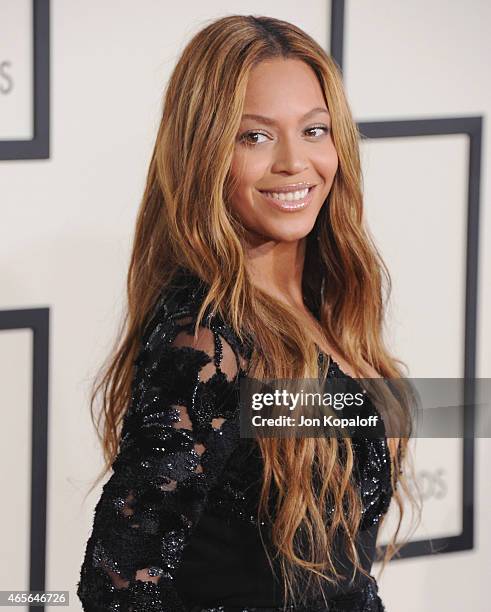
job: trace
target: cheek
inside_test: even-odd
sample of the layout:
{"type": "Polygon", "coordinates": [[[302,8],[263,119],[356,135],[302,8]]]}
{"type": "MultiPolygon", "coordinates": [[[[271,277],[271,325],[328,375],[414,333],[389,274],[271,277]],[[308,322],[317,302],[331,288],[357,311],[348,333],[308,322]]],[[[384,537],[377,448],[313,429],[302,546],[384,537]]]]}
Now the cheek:
{"type": "Polygon", "coordinates": [[[240,151],[235,153],[232,160],[230,172],[236,186],[232,199],[237,202],[242,202],[242,206],[246,204],[246,201],[252,202],[254,188],[261,184],[262,177],[266,174],[267,168],[266,160],[262,160],[261,156],[248,154],[248,152],[240,151]]]}
{"type": "Polygon", "coordinates": [[[250,169],[245,156],[239,153],[234,153],[230,170],[230,174],[233,184],[233,191],[230,195],[229,201],[229,205],[231,209],[242,222],[248,208],[247,199],[248,185],[250,182],[250,177],[249,175],[250,169]]]}
{"type": "Polygon", "coordinates": [[[334,145],[330,143],[329,147],[323,151],[323,153],[317,157],[316,161],[316,165],[319,171],[322,175],[328,179],[330,178],[332,179],[337,170],[338,166],[338,156],[334,145]]]}

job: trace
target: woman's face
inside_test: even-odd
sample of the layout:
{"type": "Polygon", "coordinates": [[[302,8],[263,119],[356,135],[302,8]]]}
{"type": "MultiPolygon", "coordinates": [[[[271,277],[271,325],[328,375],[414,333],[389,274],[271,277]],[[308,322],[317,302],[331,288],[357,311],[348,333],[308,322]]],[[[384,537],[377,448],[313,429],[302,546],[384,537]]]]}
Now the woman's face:
{"type": "Polygon", "coordinates": [[[310,232],[331,188],[338,165],[338,158],[330,133],[331,120],[320,85],[311,67],[302,61],[294,59],[276,59],[263,62],[251,70],[246,93],[244,112],[235,145],[231,173],[238,183],[230,202],[231,208],[246,228],[251,243],[268,241],[291,242],[300,240],[310,232]]]}

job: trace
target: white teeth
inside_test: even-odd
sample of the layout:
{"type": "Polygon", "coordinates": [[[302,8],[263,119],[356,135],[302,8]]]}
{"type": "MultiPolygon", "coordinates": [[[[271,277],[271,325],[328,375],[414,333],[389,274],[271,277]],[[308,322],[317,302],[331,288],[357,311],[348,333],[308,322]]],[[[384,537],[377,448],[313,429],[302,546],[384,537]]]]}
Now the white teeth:
{"type": "Polygon", "coordinates": [[[268,196],[273,198],[284,201],[290,201],[301,200],[305,198],[309,192],[309,188],[300,191],[290,192],[283,192],[279,193],[273,192],[263,192],[268,196]]]}

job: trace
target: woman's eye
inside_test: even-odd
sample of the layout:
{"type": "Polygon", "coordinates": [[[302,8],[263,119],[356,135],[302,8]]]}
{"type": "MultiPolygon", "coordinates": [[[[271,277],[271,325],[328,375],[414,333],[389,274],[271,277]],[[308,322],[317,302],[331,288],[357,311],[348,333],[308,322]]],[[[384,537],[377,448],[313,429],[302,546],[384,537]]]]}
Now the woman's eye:
{"type": "Polygon", "coordinates": [[[327,134],[329,130],[330,129],[326,126],[324,125],[320,125],[318,126],[314,126],[310,128],[307,129],[306,132],[310,132],[314,130],[322,130],[327,134]]]}
{"type": "Polygon", "coordinates": [[[259,132],[255,131],[250,131],[245,133],[240,137],[240,141],[245,143],[247,145],[251,145],[260,144],[260,142],[254,141],[252,141],[248,138],[255,136],[265,136],[265,135],[259,132]]]}
{"type": "MultiPolygon", "coordinates": [[[[266,138],[268,137],[264,134],[257,131],[248,131],[241,135],[239,141],[247,145],[253,145],[261,144],[261,141],[252,140],[250,139],[259,136],[263,136],[266,138]]],[[[326,135],[329,131],[328,126],[322,125],[317,125],[319,126],[314,126],[305,130],[305,133],[312,132],[315,130],[322,130],[326,135]]],[[[314,133],[313,136],[317,136],[314,133]]]]}

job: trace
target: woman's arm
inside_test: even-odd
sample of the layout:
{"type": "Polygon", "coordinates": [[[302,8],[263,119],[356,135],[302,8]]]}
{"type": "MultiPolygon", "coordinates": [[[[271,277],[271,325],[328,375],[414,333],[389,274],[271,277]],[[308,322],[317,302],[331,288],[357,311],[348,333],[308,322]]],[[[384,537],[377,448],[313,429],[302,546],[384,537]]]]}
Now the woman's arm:
{"type": "Polygon", "coordinates": [[[192,338],[194,319],[190,316],[158,323],[137,359],[132,398],[124,423],[118,456],[113,464],[113,474],[105,485],[95,511],[93,529],[87,545],[77,592],[85,611],[96,612],[116,611],[121,612],[177,612],[186,609],[174,587],[173,582],[183,551],[207,501],[207,494],[239,439],[237,415],[236,379],[238,372],[238,356],[213,325],[200,327],[198,339],[192,338]]]}

